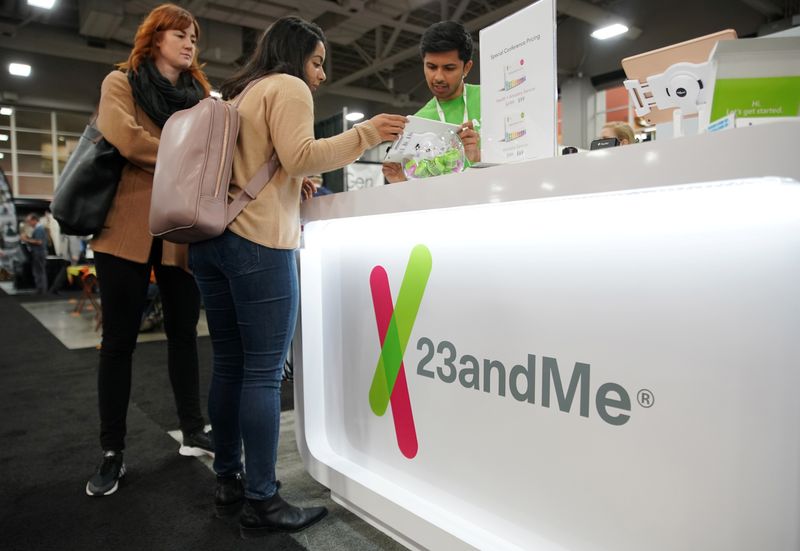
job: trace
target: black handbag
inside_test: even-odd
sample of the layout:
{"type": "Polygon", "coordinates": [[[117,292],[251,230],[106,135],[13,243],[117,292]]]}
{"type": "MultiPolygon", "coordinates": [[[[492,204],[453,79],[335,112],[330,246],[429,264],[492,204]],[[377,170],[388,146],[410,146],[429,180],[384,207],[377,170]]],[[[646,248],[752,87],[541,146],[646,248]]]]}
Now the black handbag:
{"type": "Polygon", "coordinates": [[[59,223],[61,233],[80,236],[97,235],[103,228],[105,220],[115,196],[123,167],[127,161],[112,144],[108,142],[94,125],[94,121],[85,128],[80,138],[77,148],[72,152],[60,177],[51,206],[52,215],[59,223]]]}

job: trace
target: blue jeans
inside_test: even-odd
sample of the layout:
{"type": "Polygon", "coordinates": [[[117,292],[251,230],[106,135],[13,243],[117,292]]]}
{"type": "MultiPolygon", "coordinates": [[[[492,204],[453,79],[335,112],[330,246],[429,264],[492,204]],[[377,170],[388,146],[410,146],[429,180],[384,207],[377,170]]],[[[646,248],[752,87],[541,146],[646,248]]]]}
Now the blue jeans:
{"type": "Polygon", "coordinates": [[[209,415],[214,434],[215,450],[214,471],[222,477],[243,471],[241,448],[244,443],[246,481],[245,494],[248,498],[264,500],[276,494],[275,469],[280,421],[280,388],[283,368],[296,323],[298,304],[298,282],[294,251],[267,248],[227,231],[219,237],[191,245],[189,251],[190,265],[203,297],[213,349],[213,372],[209,396],[209,415]]]}

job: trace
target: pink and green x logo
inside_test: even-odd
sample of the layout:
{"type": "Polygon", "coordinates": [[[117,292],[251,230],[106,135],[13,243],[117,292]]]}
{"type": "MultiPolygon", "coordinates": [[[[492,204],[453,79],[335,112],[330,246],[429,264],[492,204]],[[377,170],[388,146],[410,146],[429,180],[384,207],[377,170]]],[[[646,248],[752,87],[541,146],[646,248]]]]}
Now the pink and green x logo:
{"type": "Polygon", "coordinates": [[[398,445],[404,456],[410,459],[417,455],[418,443],[403,362],[403,356],[411,334],[431,270],[432,260],[430,251],[423,245],[418,245],[412,250],[397,298],[397,303],[393,305],[387,273],[381,265],[375,266],[370,275],[370,285],[381,348],[381,352],[373,378],[369,394],[369,400],[372,411],[382,417],[391,401],[392,411],[398,445]]]}

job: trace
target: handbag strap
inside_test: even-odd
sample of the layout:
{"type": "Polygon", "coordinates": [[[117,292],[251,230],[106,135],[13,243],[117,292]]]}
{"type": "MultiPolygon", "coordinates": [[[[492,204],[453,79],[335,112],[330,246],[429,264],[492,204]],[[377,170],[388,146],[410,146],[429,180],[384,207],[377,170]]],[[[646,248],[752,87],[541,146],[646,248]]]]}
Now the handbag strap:
{"type": "MultiPolygon", "coordinates": [[[[268,162],[264,163],[246,185],[240,191],[228,205],[226,225],[229,225],[241,212],[250,201],[256,198],[267,184],[278,167],[279,163],[276,153],[274,151],[272,156],[268,162]]],[[[266,76],[254,80],[247,84],[240,94],[234,99],[233,106],[238,109],[240,103],[253,86],[265,78],[266,76]]]]}

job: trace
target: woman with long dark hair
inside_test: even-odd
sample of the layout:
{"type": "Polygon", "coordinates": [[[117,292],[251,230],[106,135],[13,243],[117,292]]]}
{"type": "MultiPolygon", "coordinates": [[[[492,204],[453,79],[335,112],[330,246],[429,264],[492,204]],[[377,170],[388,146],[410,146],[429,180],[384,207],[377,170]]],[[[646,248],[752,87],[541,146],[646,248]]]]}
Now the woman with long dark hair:
{"type": "MultiPolygon", "coordinates": [[[[239,105],[240,131],[233,166],[233,181],[245,185],[275,153],[280,164],[263,190],[253,199],[220,237],[190,245],[190,263],[203,296],[213,346],[214,364],[209,400],[209,413],[215,438],[216,506],[219,514],[234,513],[243,507],[239,528],[244,537],[275,531],[298,531],[325,516],[324,507],[300,508],[288,504],[278,495],[275,473],[280,416],[280,386],[283,366],[295,326],[298,303],[298,285],[294,249],[298,246],[300,233],[299,212],[301,195],[312,191],[302,183],[306,176],[339,168],[357,159],[365,150],[402,134],[406,119],[398,115],[378,115],[337,136],[315,141],[312,93],[324,82],[325,38],[319,26],[289,15],[278,20],[264,33],[248,63],[220,88],[226,101],[246,92],[239,105]],[[243,462],[242,442],[246,456],[243,462]]],[[[240,190],[232,184],[231,195],[240,190]]]]}
{"type": "Polygon", "coordinates": [[[87,496],[104,496],[114,493],[125,474],[123,451],[125,447],[126,420],[131,388],[131,365],[152,269],[160,290],[167,338],[168,370],[184,441],[179,451],[183,455],[213,454],[210,435],[204,432],[205,423],[201,412],[196,334],[200,302],[199,291],[188,269],[187,247],[155,239],[150,235],[148,224],[153,176],[161,129],[172,113],[192,106],[208,95],[210,87],[197,62],[198,23],[189,12],[173,4],[164,4],[151,11],[137,30],[133,49],[128,59],[103,80],[96,126],[126,159],[117,193],[101,233],[92,240],[101,297],[103,333],[98,373],[98,388],[103,460],[86,486],[87,496]]]}

